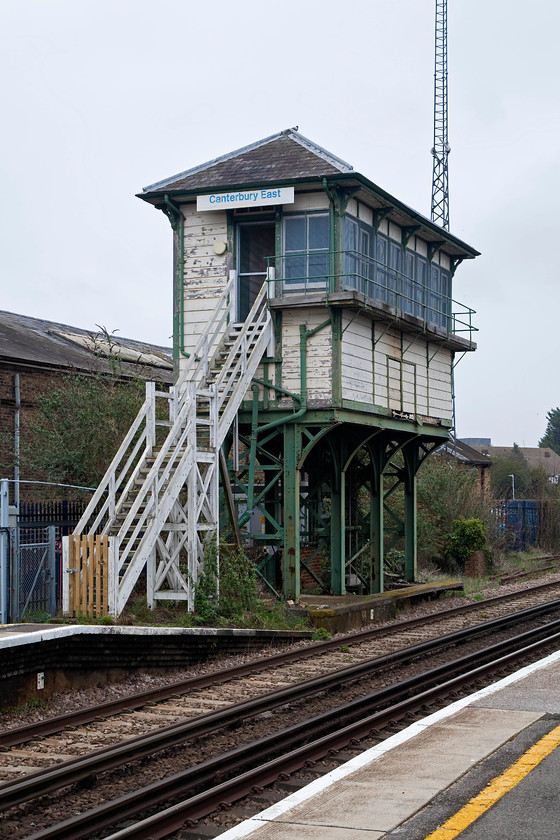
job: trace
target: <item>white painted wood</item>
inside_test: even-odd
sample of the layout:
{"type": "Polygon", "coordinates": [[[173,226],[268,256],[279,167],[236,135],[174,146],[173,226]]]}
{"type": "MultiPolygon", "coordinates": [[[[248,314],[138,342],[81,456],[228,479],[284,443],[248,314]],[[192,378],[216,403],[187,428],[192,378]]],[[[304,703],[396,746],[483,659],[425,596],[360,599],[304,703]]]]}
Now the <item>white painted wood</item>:
{"type": "Polygon", "coordinates": [[[452,355],[450,350],[426,341],[423,336],[402,335],[396,327],[386,330],[384,324],[376,324],[375,329],[376,340],[373,385],[373,400],[375,404],[386,408],[414,413],[431,420],[452,419],[451,377],[452,355]],[[402,388],[401,385],[401,361],[402,363],[402,388]],[[389,376],[389,390],[386,384],[389,376]]]}
{"type": "Polygon", "coordinates": [[[428,254],[428,247],[426,242],[418,237],[414,237],[415,243],[415,249],[418,254],[423,257],[427,258],[428,254]]]}
{"type": "Polygon", "coordinates": [[[402,242],[402,229],[397,225],[391,221],[388,227],[388,234],[390,238],[400,243],[402,242]]]}
{"type": "Polygon", "coordinates": [[[389,223],[387,219],[383,219],[380,224],[378,230],[378,232],[384,235],[388,235],[389,231],[389,223]]]}
{"type": "Polygon", "coordinates": [[[356,217],[358,216],[358,203],[356,199],[350,199],[347,204],[346,211],[349,215],[356,217]]]}
{"type": "Polygon", "coordinates": [[[290,207],[284,209],[291,211],[302,211],[319,209],[323,210],[329,208],[329,199],[324,191],[315,191],[317,192],[301,193],[296,193],[294,203],[290,207]]]}
{"type": "MultiPolygon", "coordinates": [[[[307,394],[308,402],[332,400],[332,333],[330,324],[327,325],[307,339],[307,394]]],[[[302,389],[301,374],[300,327],[302,320],[301,310],[282,310],[282,387],[299,394],[302,389]]],[[[328,319],[327,309],[315,309],[305,313],[305,323],[308,330],[314,329],[328,319]]]]}
{"type": "Polygon", "coordinates": [[[349,312],[344,312],[342,318],[343,333],[342,338],[342,397],[349,400],[373,403],[373,370],[371,320],[365,316],[349,312]]]}
{"type": "Polygon", "coordinates": [[[358,210],[359,214],[359,218],[366,224],[372,226],[373,224],[373,212],[371,208],[361,202],[359,202],[358,210]]]}

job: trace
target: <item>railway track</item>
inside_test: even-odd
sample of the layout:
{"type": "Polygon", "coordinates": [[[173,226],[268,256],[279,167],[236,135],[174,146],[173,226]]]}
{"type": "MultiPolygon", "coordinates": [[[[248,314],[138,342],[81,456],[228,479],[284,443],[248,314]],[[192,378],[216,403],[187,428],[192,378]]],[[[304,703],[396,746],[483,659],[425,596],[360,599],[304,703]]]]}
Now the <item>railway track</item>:
{"type": "Polygon", "coordinates": [[[51,718],[46,718],[34,724],[3,730],[0,736],[0,783],[58,760],[56,743],[48,737],[65,731],[62,754],[68,758],[84,753],[84,727],[87,727],[88,749],[102,748],[122,740],[214,710],[274,688],[281,688],[306,679],[450,633],[526,608],[545,603],[560,597],[560,579],[529,587],[520,592],[502,595],[448,609],[433,615],[393,622],[387,626],[370,628],[274,655],[263,657],[155,689],[51,718]],[[29,746],[12,752],[18,757],[17,765],[11,764],[9,749],[25,744],[29,746]]]}
{"type": "MultiPolygon", "coordinates": [[[[512,627],[522,622],[529,636],[523,642],[524,646],[551,642],[560,628],[560,603],[549,602],[559,586],[535,587],[520,596],[523,600],[548,598],[547,604],[480,624],[481,612],[512,610],[517,598],[497,599],[448,611],[437,616],[438,632],[430,631],[431,637],[402,650],[406,630],[416,636],[427,619],[397,623],[389,635],[379,628],[317,645],[311,652],[291,651],[284,668],[295,669],[298,656],[308,670],[283,677],[284,685],[266,692],[273,685],[263,668],[272,664],[262,659],[259,663],[261,677],[248,689],[243,676],[223,673],[214,676],[230,689],[237,683],[245,685],[245,698],[222,706],[221,700],[211,712],[192,715],[151,734],[129,737],[114,746],[97,747],[94,753],[60,762],[50,769],[26,773],[20,780],[4,783],[0,788],[0,804],[10,840],[28,836],[17,828],[23,813],[36,813],[35,822],[43,825],[52,820],[54,825],[36,838],[93,837],[90,821],[105,819],[106,827],[132,817],[131,808],[146,807],[150,799],[154,808],[178,797],[202,797],[201,785],[209,785],[219,771],[220,780],[255,772],[264,780],[269,772],[261,769],[262,759],[257,753],[262,742],[267,757],[280,750],[270,773],[281,771],[284,751],[308,756],[303,762],[311,760],[302,741],[319,741],[331,737],[328,726],[337,730],[354,713],[359,719],[342,726],[358,726],[361,719],[386,712],[385,707],[404,702],[404,698],[393,702],[387,693],[396,682],[405,693],[434,690],[438,682],[452,678],[437,669],[447,668],[452,652],[461,650],[459,670],[480,665],[485,656],[490,662],[508,655],[507,646],[520,647],[520,638],[511,643],[512,627]],[[111,799],[110,790],[116,788],[128,798],[123,811],[112,811],[113,805],[106,805],[103,817],[99,800],[111,799]],[[464,623],[468,615],[479,624],[473,629],[454,629],[442,639],[437,637],[450,622],[464,623]],[[70,807],[79,813],[77,824],[62,828],[56,815],[57,808],[67,814],[70,807]],[[302,654],[322,657],[324,674],[308,676],[309,660],[301,659],[302,654]],[[159,769],[142,767],[148,756],[166,756],[159,769]],[[360,655],[341,665],[351,651],[360,651],[360,655]],[[380,641],[392,648],[379,654],[380,641]],[[178,765],[194,769],[176,774],[178,765]],[[495,643],[488,654],[488,637],[495,643]],[[136,793],[125,793],[126,787],[136,788],[136,793]],[[87,833],[79,833],[85,825],[87,833]]],[[[90,725],[80,722],[77,731],[83,750],[90,749],[90,725]]],[[[39,753],[54,748],[48,735],[36,743],[39,753]]],[[[2,734],[21,744],[26,741],[23,730],[2,734]]],[[[146,696],[137,696],[128,706],[145,710],[146,696]]],[[[203,688],[192,689],[192,683],[182,690],[204,693],[203,688]]],[[[196,813],[210,805],[198,801],[196,813]]],[[[100,706],[90,715],[100,717],[100,706]]],[[[282,666],[275,660],[272,667],[276,670],[282,666]]],[[[201,815],[183,817],[195,821],[201,815]]],[[[26,826],[34,819],[26,816],[26,826]]],[[[156,838],[165,834],[145,834],[156,838]]],[[[165,691],[178,691],[176,685],[165,691]]]]}

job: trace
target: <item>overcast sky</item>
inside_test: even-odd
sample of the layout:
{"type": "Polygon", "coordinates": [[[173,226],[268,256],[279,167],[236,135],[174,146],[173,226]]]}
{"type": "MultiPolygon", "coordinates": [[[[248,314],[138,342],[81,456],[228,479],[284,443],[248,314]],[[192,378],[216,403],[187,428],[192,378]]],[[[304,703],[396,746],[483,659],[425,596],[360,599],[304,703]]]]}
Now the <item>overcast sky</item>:
{"type": "MultiPolygon", "coordinates": [[[[202,2],[169,0],[0,0],[0,75],[2,86],[0,264],[2,309],[94,330],[96,323],[131,338],[170,345],[172,328],[171,228],[165,216],[134,196],[142,187],[291,126],[345,160],[396,197],[429,217],[432,173],[434,24],[435,0],[283,0],[279,3],[249,0],[202,2]]],[[[535,446],[546,429],[546,411],[560,404],[556,357],[560,306],[554,241],[558,213],[560,126],[557,47],[560,7],[556,0],[448,0],[450,180],[450,231],[482,252],[482,257],[460,266],[455,276],[454,299],[477,309],[478,351],[463,358],[456,372],[457,434],[461,437],[491,437],[494,444],[535,446]]]]}

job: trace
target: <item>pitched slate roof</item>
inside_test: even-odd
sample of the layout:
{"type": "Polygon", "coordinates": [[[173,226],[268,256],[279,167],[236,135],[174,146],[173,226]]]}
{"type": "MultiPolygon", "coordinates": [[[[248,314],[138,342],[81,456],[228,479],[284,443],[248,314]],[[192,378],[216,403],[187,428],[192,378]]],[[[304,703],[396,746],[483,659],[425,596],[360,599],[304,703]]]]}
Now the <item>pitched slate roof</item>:
{"type": "Polygon", "coordinates": [[[356,190],[355,195],[376,209],[388,210],[390,219],[402,227],[421,228],[423,238],[430,243],[444,244],[444,248],[451,257],[470,258],[480,255],[478,251],[450,234],[415,210],[411,209],[364,176],[354,171],[352,166],[300,134],[295,127],[266,138],[144,188],[138,197],[164,210],[169,199],[175,199],[224,190],[234,190],[251,186],[304,184],[310,182],[321,182],[324,177],[330,184],[336,184],[356,190]]]}
{"type": "Polygon", "coordinates": [[[114,369],[111,360],[119,362],[118,372],[125,376],[129,374],[165,381],[172,381],[172,351],[168,348],[159,347],[135,340],[112,336],[109,341],[105,334],[96,330],[86,330],[62,324],[0,310],[0,364],[19,365],[87,371],[97,370],[110,371],[114,369]]]}
{"type": "Polygon", "coordinates": [[[288,180],[314,179],[352,171],[352,166],[301,135],[293,128],[281,132],[144,188],[141,197],[151,193],[197,191],[251,183],[275,183],[288,180]]]}

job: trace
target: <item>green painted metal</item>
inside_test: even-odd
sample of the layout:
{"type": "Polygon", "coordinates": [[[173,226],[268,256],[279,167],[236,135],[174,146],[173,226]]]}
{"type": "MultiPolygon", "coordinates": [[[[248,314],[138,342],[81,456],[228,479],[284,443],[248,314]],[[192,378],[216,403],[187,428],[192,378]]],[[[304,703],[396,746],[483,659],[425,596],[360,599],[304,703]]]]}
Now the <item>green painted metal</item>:
{"type": "Polygon", "coordinates": [[[421,229],[421,225],[412,225],[408,226],[404,226],[401,228],[402,232],[402,246],[404,250],[407,247],[408,243],[413,235],[419,230],[421,229]]]}
{"type": "Polygon", "coordinates": [[[429,262],[431,262],[436,253],[446,244],[444,240],[439,240],[428,244],[428,258],[429,262]]]}
{"type": "Polygon", "coordinates": [[[183,320],[182,316],[184,303],[183,274],[184,228],[184,218],[179,208],[165,194],[164,201],[166,214],[173,230],[173,347],[174,375],[175,381],[179,375],[179,360],[182,352],[183,320]]]}
{"type": "Polygon", "coordinates": [[[373,210],[373,226],[377,234],[382,221],[390,215],[393,210],[392,206],[373,210]]]}
{"type": "Polygon", "coordinates": [[[420,464],[418,444],[414,442],[403,447],[403,452],[405,468],[404,485],[404,506],[405,514],[404,537],[405,569],[406,580],[410,582],[415,581],[417,576],[417,484],[416,475],[420,464]]]}
{"type": "Polygon", "coordinates": [[[284,524],[285,534],[283,556],[283,566],[284,594],[286,598],[299,599],[301,589],[300,566],[300,525],[299,521],[300,499],[300,471],[297,466],[299,453],[300,432],[297,424],[285,424],[284,431],[284,468],[283,472],[284,492],[284,524]]]}

